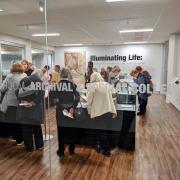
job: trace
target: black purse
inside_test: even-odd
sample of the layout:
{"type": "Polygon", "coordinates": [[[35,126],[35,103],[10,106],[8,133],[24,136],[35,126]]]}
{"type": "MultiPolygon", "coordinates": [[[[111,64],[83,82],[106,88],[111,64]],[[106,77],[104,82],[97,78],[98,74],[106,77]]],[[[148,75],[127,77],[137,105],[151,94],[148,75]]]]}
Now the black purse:
{"type": "Polygon", "coordinates": [[[0,100],[0,104],[1,104],[6,93],[6,91],[4,92],[0,92],[1,94],[0,100]]]}
{"type": "Polygon", "coordinates": [[[30,81],[30,86],[24,87],[24,85],[21,86],[18,91],[17,96],[19,100],[23,100],[28,101],[32,100],[36,98],[37,93],[35,89],[35,87],[31,87],[31,82],[32,82],[29,77],[25,77],[30,81]]]}

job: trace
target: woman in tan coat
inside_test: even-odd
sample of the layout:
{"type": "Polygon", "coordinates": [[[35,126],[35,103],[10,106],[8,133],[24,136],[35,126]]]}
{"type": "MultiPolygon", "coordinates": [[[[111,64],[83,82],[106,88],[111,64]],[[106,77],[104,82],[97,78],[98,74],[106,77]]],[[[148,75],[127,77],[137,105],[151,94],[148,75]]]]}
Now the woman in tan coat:
{"type": "MultiPolygon", "coordinates": [[[[101,121],[105,120],[103,119],[107,119],[111,120],[113,115],[117,116],[115,115],[117,114],[115,106],[112,95],[113,93],[113,87],[103,80],[102,75],[101,77],[100,73],[95,72],[91,75],[90,80],[90,85],[88,86],[87,93],[87,102],[88,114],[89,112],[91,118],[94,118],[94,120],[101,121]]],[[[109,156],[111,155],[110,152],[109,142],[108,139],[107,133],[104,129],[104,131],[97,134],[97,138],[99,142],[100,147],[99,150],[102,154],[109,156]]]]}

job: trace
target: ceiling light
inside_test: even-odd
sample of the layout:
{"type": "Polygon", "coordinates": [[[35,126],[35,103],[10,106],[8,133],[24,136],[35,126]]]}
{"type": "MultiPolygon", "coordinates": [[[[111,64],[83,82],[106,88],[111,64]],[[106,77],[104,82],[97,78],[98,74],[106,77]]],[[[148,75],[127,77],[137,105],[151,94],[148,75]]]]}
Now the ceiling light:
{"type": "Polygon", "coordinates": [[[84,45],[80,43],[78,44],[64,44],[64,46],[80,46],[84,45]]]}
{"type": "Polygon", "coordinates": [[[40,7],[40,11],[43,12],[44,10],[44,8],[42,7],[40,7]]]}
{"type": "Polygon", "coordinates": [[[5,10],[1,9],[0,8],[0,12],[3,12],[5,10]]]}
{"type": "Polygon", "coordinates": [[[61,34],[57,33],[49,33],[45,34],[41,33],[43,34],[32,34],[33,37],[39,37],[52,36],[59,36],[61,34]]]}
{"type": "Polygon", "coordinates": [[[147,41],[144,41],[140,42],[124,42],[124,44],[143,44],[147,43],[147,41]]]}
{"type": "Polygon", "coordinates": [[[131,30],[122,30],[118,32],[123,33],[130,33],[143,32],[151,32],[155,30],[153,29],[133,29],[131,30]]]}
{"type": "Polygon", "coordinates": [[[106,0],[106,2],[117,2],[126,1],[128,0],[106,0]]]}
{"type": "Polygon", "coordinates": [[[39,9],[42,13],[44,10],[44,1],[40,1],[39,4],[39,9]]]}

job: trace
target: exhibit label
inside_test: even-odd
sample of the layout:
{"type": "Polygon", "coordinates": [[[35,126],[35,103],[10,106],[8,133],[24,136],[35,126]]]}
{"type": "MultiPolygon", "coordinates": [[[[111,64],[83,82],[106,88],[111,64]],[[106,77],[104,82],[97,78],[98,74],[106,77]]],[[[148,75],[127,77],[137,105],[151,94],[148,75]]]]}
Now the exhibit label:
{"type": "Polygon", "coordinates": [[[117,55],[111,56],[104,55],[106,56],[101,56],[91,55],[90,58],[91,61],[118,61],[125,62],[130,61],[128,62],[135,61],[143,61],[143,59],[142,55],[132,54],[130,54],[126,56],[117,55]]]}

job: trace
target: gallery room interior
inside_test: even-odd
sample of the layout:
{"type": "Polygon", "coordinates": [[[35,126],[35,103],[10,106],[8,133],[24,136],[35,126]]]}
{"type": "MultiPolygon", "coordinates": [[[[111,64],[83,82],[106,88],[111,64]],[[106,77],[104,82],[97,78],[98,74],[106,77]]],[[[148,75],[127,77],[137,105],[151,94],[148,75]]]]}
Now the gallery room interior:
{"type": "Polygon", "coordinates": [[[180,180],[180,42],[180,23],[178,23],[180,4],[180,0],[22,0],[0,0],[0,179],[5,180],[66,180],[180,180]]]}

